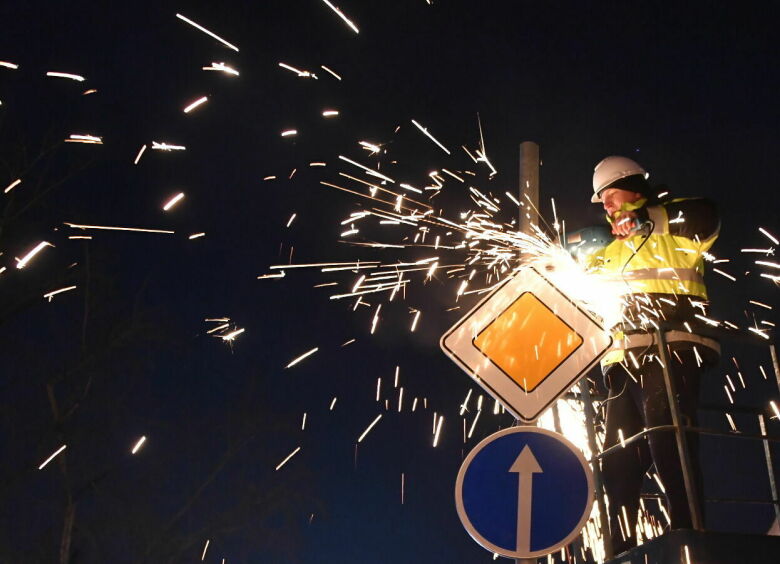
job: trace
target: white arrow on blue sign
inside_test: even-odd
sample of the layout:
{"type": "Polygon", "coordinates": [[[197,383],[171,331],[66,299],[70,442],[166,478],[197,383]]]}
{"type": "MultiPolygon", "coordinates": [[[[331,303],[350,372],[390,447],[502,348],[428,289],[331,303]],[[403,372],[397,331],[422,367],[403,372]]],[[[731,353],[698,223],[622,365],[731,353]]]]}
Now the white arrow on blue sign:
{"type": "Polygon", "coordinates": [[[467,455],[458,473],[455,492],[457,512],[463,525],[475,541],[488,550],[510,558],[526,558],[546,555],[571,542],[579,533],[588,519],[594,498],[592,472],[581,452],[571,443],[558,434],[536,427],[514,427],[497,432],[482,441],[467,455]]]}

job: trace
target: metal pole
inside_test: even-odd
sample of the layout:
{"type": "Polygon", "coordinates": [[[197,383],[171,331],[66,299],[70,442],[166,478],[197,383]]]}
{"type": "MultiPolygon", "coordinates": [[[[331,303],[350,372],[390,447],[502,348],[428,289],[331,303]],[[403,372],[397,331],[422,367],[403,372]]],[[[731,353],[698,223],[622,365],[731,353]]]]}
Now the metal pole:
{"type": "Polygon", "coordinates": [[[526,234],[532,234],[531,226],[532,220],[537,220],[534,216],[539,205],[539,153],[539,145],[531,141],[525,141],[520,144],[519,193],[519,199],[522,205],[520,209],[519,230],[526,234]]]}
{"type": "Polygon", "coordinates": [[[780,393],[780,367],[778,363],[778,358],[776,350],[774,343],[769,345],[769,347],[776,379],[777,386],[780,393]]]}
{"type": "Polygon", "coordinates": [[[587,378],[582,378],[579,383],[580,396],[582,400],[584,410],[588,444],[592,454],[592,468],[596,493],[596,502],[598,506],[600,517],[600,530],[604,543],[606,559],[611,559],[614,555],[608,523],[607,509],[606,509],[604,484],[601,471],[600,460],[594,456],[598,449],[596,440],[595,425],[595,419],[596,415],[591,395],[587,378]]]}
{"type": "Polygon", "coordinates": [[[703,526],[699,503],[698,495],[695,485],[695,479],[693,475],[689,449],[686,431],[682,424],[677,397],[676,387],[670,372],[670,360],[667,350],[667,344],[665,338],[665,330],[662,326],[657,332],[659,357],[662,363],[662,367],[673,424],[675,428],[675,433],[677,445],[692,524],[693,530],[703,531],[703,526]]]}
{"type": "MultiPolygon", "coordinates": [[[[533,210],[538,209],[539,189],[539,147],[535,142],[525,141],[520,144],[519,185],[519,200],[523,204],[519,211],[519,231],[531,235],[531,222],[533,210]],[[533,207],[529,206],[529,199],[533,207]]],[[[515,564],[537,564],[537,558],[520,558],[515,560],[515,564]]],[[[525,425],[518,420],[517,425],[525,425]]]]}
{"type": "MultiPolygon", "coordinates": [[[[778,492],[774,472],[772,456],[770,446],[768,440],[762,440],[770,488],[772,497],[776,520],[780,521],[780,501],[778,498],[778,492]]],[[[765,419],[763,414],[758,414],[758,420],[761,434],[766,436],[766,428],[765,419]]]]}

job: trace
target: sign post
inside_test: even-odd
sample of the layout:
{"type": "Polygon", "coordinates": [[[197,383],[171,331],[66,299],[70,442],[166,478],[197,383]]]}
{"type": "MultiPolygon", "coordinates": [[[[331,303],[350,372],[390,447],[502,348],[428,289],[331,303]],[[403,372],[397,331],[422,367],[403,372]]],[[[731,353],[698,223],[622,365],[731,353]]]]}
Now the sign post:
{"type": "Polygon", "coordinates": [[[457,476],[455,492],[457,512],[463,525],[475,541],[488,550],[506,557],[521,559],[542,556],[553,552],[570,543],[579,533],[587,520],[594,499],[592,472],[580,451],[567,440],[550,431],[535,427],[512,427],[498,432],[486,438],[471,451],[464,461],[457,476]]]}

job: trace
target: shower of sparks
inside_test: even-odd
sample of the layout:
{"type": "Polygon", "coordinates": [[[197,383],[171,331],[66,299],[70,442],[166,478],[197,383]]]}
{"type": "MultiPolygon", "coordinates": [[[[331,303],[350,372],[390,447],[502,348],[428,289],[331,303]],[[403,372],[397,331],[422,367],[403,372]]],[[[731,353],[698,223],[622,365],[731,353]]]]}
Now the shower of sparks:
{"type": "Polygon", "coordinates": [[[770,336],[765,333],[766,330],[764,330],[752,327],[748,327],[747,329],[752,332],[767,340],[770,340],[770,336]]]}
{"type": "Polygon", "coordinates": [[[22,269],[40,252],[47,246],[54,247],[54,245],[46,241],[43,241],[39,243],[31,250],[21,259],[17,259],[16,269],[22,269]]]}
{"type": "Polygon", "coordinates": [[[140,437],[131,450],[131,454],[136,454],[142,447],[145,444],[146,440],[146,436],[141,436],[143,437],[140,437]]]}
{"type": "Polygon", "coordinates": [[[152,150],[171,151],[182,151],[187,150],[185,146],[169,144],[165,142],[161,142],[152,141],[152,150]]]}
{"type": "Polygon", "coordinates": [[[60,78],[65,78],[70,79],[76,81],[82,82],[86,79],[83,76],[69,73],[51,71],[46,73],[46,76],[60,78]]]}
{"type": "Polygon", "coordinates": [[[228,333],[229,334],[223,335],[220,337],[225,341],[233,341],[239,335],[245,332],[245,328],[240,328],[242,329],[237,329],[228,333]]]}
{"type": "Polygon", "coordinates": [[[735,277],[727,273],[716,268],[711,269],[717,273],[733,281],[737,281],[735,277]]]}
{"type": "Polygon", "coordinates": [[[312,74],[310,71],[304,70],[299,69],[291,65],[279,61],[278,66],[290,71],[296,73],[298,77],[306,78],[311,77],[316,78],[316,75],[312,74]]]}
{"type": "Polygon", "coordinates": [[[20,184],[21,184],[22,180],[21,179],[17,179],[4,189],[4,193],[7,193],[20,184]]]}
{"type": "Polygon", "coordinates": [[[239,71],[238,71],[222,62],[212,62],[210,66],[206,67],[202,67],[202,70],[207,71],[219,71],[229,75],[235,76],[239,76],[239,71]]]}
{"type": "Polygon", "coordinates": [[[382,417],[382,414],[379,414],[368,426],[360,436],[357,441],[359,444],[371,430],[379,421],[382,417]]]}
{"type": "Polygon", "coordinates": [[[3,67],[8,68],[13,70],[17,70],[19,67],[19,65],[6,61],[0,61],[0,67],[3,67]]]}
{"type": "Polygon", "coordinates": [[[769,239],[776,245],[780,244],[780,241],[766,230],[762,227],[759,227],[759,231],[769,239]]]}
{"type": "Polygon", "coordinates": [[[321,65],[321,68],[332,75],[333,76],[338,80],[340,81],[342,80],[341,76],[340,76],[331,69],[324,65],[321,65]]]}
{"type": "Polygon", "coordinates": [[[297,130],[293,129],[288,129],[290,130],[285,130],[281,132],[281,136],[284,137],[288,137],[297,135],[297,130]]]}
{"type": "Polygon", "coordinates": [[[207,540],[203,549],[201,560],[204,561],[206,556],[207,550],[210,543],[210,539],[208,540],[207,540]]]}
{"type": "Polygon", "coordinates": [[[328,0],[323,0],[323,2],[337,14],[356,34],[359,33],[359,30],[355,24],[348,18],[347,18],[345,14],[341,12],[339,8],[335,6],[328,0]]]}
{"type": "Polygon", "coordinates": [[[59,454],[66,449],[67,445],[63,444],[63,445],[46,459],[38,468],[40,471],[59,454]]]}
{"type": "Polygon", "coordinates": [[[137,165],[141,158],[147,148],[147,144],[144,144],[139,151],[135,159],[133,165],[137,165]]]}
{"type": "Polygon", "coordinates": [[[64,292],[70,291],[77,288],[76,284],[71,286],[66,287],[44,294],[43,298],[51,302],[54,296],[64,292]]]}
{"type": "Polygon", "coordinates": [[[287,274],[283,271],[281,271],[281,272],[273,274],[269,274],[257,276],[257,279],[273,279],[284,278],[287,274]]]}
{"type": "Polygon", "coordinates": [[[337,401],[337,397],[333,397],[329,407],[329,411],[333,411],[334,408],[337,401]]]}
{"type": "Polygon", "coordinates": [[[321,113],[323,117],[334,117],[339,115],[339,112],[336,110],[325,110],[321,113]]]}
{"type": "Polygon", "coordinates": [[[301,450],[300,446],[295,449],[284,459],[275,467],[276,472],[277,471],[281,468],[296,454],[301,450]]]}
{"type": "Polygon", "coordinates": [[[295,219],[297,214],[295,213],[293,213],[286,224],[286,226],[288,229],[295,219]]]}
{"type": "Polygon", "coordinates": [[[206,34],[217,40],[229,48],[235,50],[237,53],[239,50],[238,48],[217,35],[193,21],[182,15],[177,13],[176,17],[189,24],[206,34]]]}
{"type": "Polygon", "coordinates": [[[77,143],[94,144],[103,144],[102,138],[98,136],[79,134],[71,134],[68,139],[65,139],[65,142],[77,143]]]}
{"type": "Polygon", "coordinates": [[[106,230],[123,231],[138,232],[164,234],[174,234],[176,231],[153,229],[137,228],[125,227],[107,226],[87,225],[64,222],[65,225],[75,229],[85,229],[106,230]]]}
{"type": "Polygon", "coordinates": [[[208,98],[207,96],[202,96],[202,97],[194,101],[184,108],[183,111],[185,113],[189,113],[196,108],[207,102],[208,98]]]}
{"type": "Polygon", "coordinates": [[[306,358],[317,352],[319,349],[319,347],[315,347],[291,361],[285,368],[289,368],[297,364],[306,358]]]}
{"type": "Polygon", "coordinates": [[[362,169],[370,175],[381,179],[394,184],[395,182],[394,180],[384,175],[361,164],[346,157],[339,155],[339,159],[349,163],[362,169]]]}
{"type": "Polygon", "coordinates": [[[186,196],[182,191],[171,198],[163,205],[162,209],[165,211],[169,211],[173,207],[186,196]]]}
{"type": "Polygon", "coordinates": [[[410,330],[410,332],[414,332],[416,329],[421,313],[418,309],[415,313],[410,330]]]}
{"type": "Polygon", "coordinates": [[[205,236],[205,232],[200,232],[192,234],[188,237],[190,240],[199,238],[205,236]]]}
{"type": "Polygon", "coordinates": [[[419,124],[416,120],[412,119],[411,122],[424,134],[430,139],[446,153],[450,156],[451,152],[435,138],[430,134],[426,128],[419,124]]]}
{"type": "Polygon", "coordinates": [[[435,430],[433,442],[433,448],[437,447],[443,422],[444,418],[443,414],[439,418],[438,423],[435,430]]]}

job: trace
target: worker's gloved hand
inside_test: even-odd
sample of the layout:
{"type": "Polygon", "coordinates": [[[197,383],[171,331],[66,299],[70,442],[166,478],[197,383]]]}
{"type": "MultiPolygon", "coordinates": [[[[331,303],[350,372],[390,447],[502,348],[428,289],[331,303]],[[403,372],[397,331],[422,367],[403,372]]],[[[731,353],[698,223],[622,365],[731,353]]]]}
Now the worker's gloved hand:
{"type": "Polygon", "coordinates": [[[636,232],[640,223],[636,212],[632,211],[617,211],[611,223],[613,233],[617,239],[624,239],[630,236],[636,232]]]}

